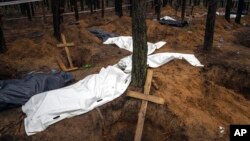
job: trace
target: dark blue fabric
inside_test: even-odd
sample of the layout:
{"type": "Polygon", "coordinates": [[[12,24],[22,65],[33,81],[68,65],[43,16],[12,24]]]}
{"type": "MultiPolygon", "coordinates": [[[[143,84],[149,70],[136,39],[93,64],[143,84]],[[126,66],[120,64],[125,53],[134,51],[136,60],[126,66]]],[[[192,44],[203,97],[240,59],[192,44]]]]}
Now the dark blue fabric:
{"type": "Polygon", "coordinates": [[[63,72],[56,72],[54,73],[34,73],[26,75],[23,79],[4,80],[0,80],[0,111],[14,107],[20,106],[26,103],[33,95],[43,92],[60,88],[64,86],[73,80],[74,80],[74,78],[72,74],[63,72]]]}
{"type": "Polygon", "coordinates": [[[188,25],[188,22],[186,21],[181,21],[167,20],[165,20],[163,19],[158,22],[161,24],[177,27],[183,27],[188,25]]]}
{"type": "Polygon", "coordinates": [[[112,33],[108,33],[101,30],[99,29],[93,28],[89,30],[90,32],[103,41],[105,41],[109,38],[113,37],[117,37],[119,35],[112,33]]]}

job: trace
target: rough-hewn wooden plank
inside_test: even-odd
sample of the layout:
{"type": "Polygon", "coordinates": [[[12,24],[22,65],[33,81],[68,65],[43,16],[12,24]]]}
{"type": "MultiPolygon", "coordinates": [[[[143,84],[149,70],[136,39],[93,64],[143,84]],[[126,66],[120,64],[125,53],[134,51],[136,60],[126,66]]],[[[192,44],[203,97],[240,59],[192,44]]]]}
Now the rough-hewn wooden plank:
{"type": "MultiPolygon", "coordinates": [[[[74,67],[72,61],[69,51],[68,47],[66,46],[64,47],[65,49],[68,60],[69,64],[70,64],[70,68],[73,68],[74,67]]],[[[67,44],[66,39],[64,35],[65,34],[61,34],[61,37],[63,44],[67,44]]]]}
{"type": "Polygon", "coordinates": [[[74,46],[74,43],[68,43],[64,44],[58,44],[57,47],[63,47],[68,46],[66,47],[74,46]]]}
{"type": "Polygon", "coordinates": [[[149,101],[154,103],[161,104],[161,105],[164,104],[165,100],[164,102],[164,99],[156,96],[150,95],[146,95],[138,92],[130,91],[127,93],[127,97],[128,96],[139,99],[149,101]]]}
{"type": "Polygon", "coordinates": [[[79,69],[77,67],[71,68],[67,69],[69,68],[66,68],[66,67],[63,63],[61,59],[58,57],[56,59],[58,64],[61,69],[62,70],[66,72],[73,71],[79,69]]]}
{"type": "MultiPolygon", "coordinates": [[[[146,114],[148,101],[143,100],[141,106],[140,111],[138,115],[138,119],[136,131],[134,141],[141,141],[141,140],[143,129],[145,117],[146,114]]],[[[149,69],[147,72],[147,76],[146,81],[144,87],[144,93],[145,95],[149,95],[150,90],[151,86],[152,77],[153,75],[153,71],[149,69]]]]}

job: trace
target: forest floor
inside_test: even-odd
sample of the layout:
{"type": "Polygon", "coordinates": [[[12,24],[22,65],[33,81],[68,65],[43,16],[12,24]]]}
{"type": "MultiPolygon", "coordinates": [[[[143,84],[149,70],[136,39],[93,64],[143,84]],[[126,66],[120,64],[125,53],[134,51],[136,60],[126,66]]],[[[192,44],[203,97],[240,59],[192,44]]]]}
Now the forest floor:
{"type": "MultiPolygon", "coordinates": [[[[182,28],[178,28],[160,24],[153,20],[154,16],[151,9],[148,14],[147,24],[148,30],[148,42],[166,41],[167,44],[155,52],[167,52],[190,53],[194,54],[206,66],[202,68],[193,67],[184,60],[175,60],[158,68],[154,69],[153,79],[158,83],[159,89],[152,88],[150,93],[164,98],[166,102],[164,105],[160,105],[149,103],[142,139],[144,141],[161,141],[170,140],[179,141],[189,140],[193,141],[222,140],[229,140],[229,124],[250,124],[250,40],[250,16],[245,16],[242,20],[242,25],[235,24],[233,20],[229,24],[222,16],[217,16],[214,40],[214,46],[211,52],[202,52],[201,48],[203,44],[206,16],[203,14],[207,11],[198,7],[194,11],[194,17],[188,16],[185,18],[190,22],[189,26],[182,28]]],[[[104,140],[111,141],[129,141],[133,140],[137,121],[140,104],[140,100],[129,98],[124,95],[111,102],[100,107],[99,108],[103,116],[103,120],[95,109],[85,114],[64,120],[49,127],[44,131],[29,137],[25,134],[23,120],[24,116],[20,108],[11,109],[0,113],[0,140],[21,140],[48,141],[77,140],[98,141],[104,140]]],[[[43,26],[41,19],[33,19],[32,23],[26,20],[12,21],[6,21],[4,25],[4,30],[9,50],[4,54],[0,54],[0,79],[20,78],[22,75],[31,71],[37,71],[46,70],[54,68],[59,69],[58,65],[56,61],[56,56],[60,56],[66,65],[65,55],[62,50],[55,46],[59,43],[53,36],[52,19],[48,19],[46,26],[43,26]]],[[[82,79],[88,75],[99,72],[102,67],[115,64],[122,58],[132,53],[112,45],[103,45],[101,41],[87,30],[94,27],[107,32],[111,32],[120,35],[132,35],[131,30],[131,19],[128,15],[128,12],[121,18],[114,15],[114,12],[107,12],[106,17],[102,19],[100,13],[88,14],[81,15],[79,25],[71,24],[75,21],[73,15],[65,17],[62,26],[62,31],[65,35],[68,42],[74,42],[76,46],[70,48],[71,55],[73,59],[73,63],[81,69],[72,72],[77,81],[82,79]]],[[[174,9],[167,7],[162,9],[162,16],[170,16],[178,18],[180,13],[176,16],[174,9]]]]}

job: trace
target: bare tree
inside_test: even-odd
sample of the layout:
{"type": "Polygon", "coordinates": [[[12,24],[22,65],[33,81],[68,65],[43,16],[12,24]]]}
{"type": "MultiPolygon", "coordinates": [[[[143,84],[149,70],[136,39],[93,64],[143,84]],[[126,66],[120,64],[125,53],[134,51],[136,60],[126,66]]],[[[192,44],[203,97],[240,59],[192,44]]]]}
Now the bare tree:
{"type": "Polygon", "coordinates": [[[132,71],[132,85],[139,87],[143,87],[143,86],[145,82],[147,71],[147,54],[148,50],[147,45],[147,28],[145,19],[146,17],[146,0],[133,0],[132,5],[133,3],[132,22],[132,28],[133,44],[132,71]]]}
{"type": "Polygon", "coordinates": [[[207,51],[211,49],[213,44],[214,30],[216,16],[217,4],[217,0],[209,0],[208,3],[208,12],[206,22],[206,27],[205,31],[204,44],[203,49],[207,51]]]}
{"type": "Polygon", "coordinates": [[[181,16],[183,22],[185,18],[185,16],[186,4],[186,0],[182,0],[182,15],[181,16]]]}
{"type": "Polygon", "coordinates": [[[225,13],[225,18],[229,23],[230,21],[230,16],[232,5],[232,0],[227,0],[226,8],[225,13]]]}
{"type": "Polygon", "coordinates": [[[58,41],[59,39],[60,41],[60,33],[61,35],[60,29],[60,25],[61,21],[59,20],[61,20],[60,15],[60,5],[61,1],[59,0],[52,0],[52,4],[51,2],[52,7],[53,19],[54,35],[58,41]]]}
{"type": "Polygon", "coordinates": [[[240,24],[241,20],[242,13],[244,6],[244,0],[239,0],[238,6],[237,13],[235,20],[236,23],[240,24]]]}
{"type": "Polygon", "coordinates": [[[3,52],[7,51],[7,49],[4,36],[3,32],[2,23],[2,16],[0,12],[0,53],[5,53],[3,52]]]}

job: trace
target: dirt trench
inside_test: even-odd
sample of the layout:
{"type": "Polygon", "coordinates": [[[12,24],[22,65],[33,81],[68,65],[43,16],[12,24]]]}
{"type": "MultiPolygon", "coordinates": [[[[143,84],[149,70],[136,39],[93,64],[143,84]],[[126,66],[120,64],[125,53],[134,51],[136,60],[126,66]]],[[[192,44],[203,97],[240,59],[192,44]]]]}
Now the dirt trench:
{"type": "MultiPolygon", "coordinates": [[[[103,115],[103,127],[104,139],[107,140],[125,141],[129,141],[134,139],[135,131],[138,117],[138,113],[140,108],[140,100],[129,98],[123,95],[122,97],[104,107],[105,108],[101,107],[100,110],[103,115]]],[[[171,113],[167,106],[168,105],[160,105],[149,103],[146,115],[142,138],[143,141],[151,141],[155,140],[160,141],[168,140],[183,141],[188,140],[188,138],[185,134],[184,124],[178,119],[178,117],[171,113]]]]}
{"type": "Polygon", "coordinates": [[[211,64],[205,69],[204,70],[206,79],[214,82],[217,84],[240,93],[246,98],[249,100],[250,98],[250,72],[249,72],[246,70],[241,69],[232,67],[232,66],[221,65],[211,64]]]}

